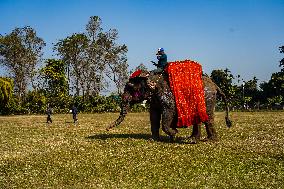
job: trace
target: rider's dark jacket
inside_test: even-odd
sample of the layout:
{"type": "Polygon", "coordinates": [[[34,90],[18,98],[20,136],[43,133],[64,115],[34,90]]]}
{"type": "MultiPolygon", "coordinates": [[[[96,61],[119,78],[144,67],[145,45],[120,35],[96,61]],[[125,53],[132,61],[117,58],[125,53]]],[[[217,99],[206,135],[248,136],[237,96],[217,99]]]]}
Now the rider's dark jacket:
{"type": "Polygon", "coordinates": [[[167,55],[165,54],[161,54],[157,56],[158,62],[157,67],[160,68],[164,69],[166,67],[167,63],[167,55]]]}

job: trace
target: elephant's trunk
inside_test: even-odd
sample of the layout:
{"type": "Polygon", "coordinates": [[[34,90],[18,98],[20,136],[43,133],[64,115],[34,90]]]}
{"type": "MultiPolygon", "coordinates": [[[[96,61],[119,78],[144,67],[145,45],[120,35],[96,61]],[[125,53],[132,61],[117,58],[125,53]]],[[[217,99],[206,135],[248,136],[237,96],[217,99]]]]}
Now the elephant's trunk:
{"type": "Polygon", "coordinates": [[[129,99],[128,98],[124,98],[122,103],[121,104],[121,109],[119,117],[115,120],[117,121],[115,121],[109,125],[106,129],[108,131],[113,128],[119,125],[124,119],[127,113],[127,111],[129,107],[129,101],[128,101],[129,99]]]}
{"type": "Polygon", "coordinates": [[[116,121],[109,125],[106,129],[108,131],[114,127],[118,126],[123,120],[124,120],[125,116],[123,113],[122,115],[120,115],[116,121]]]}

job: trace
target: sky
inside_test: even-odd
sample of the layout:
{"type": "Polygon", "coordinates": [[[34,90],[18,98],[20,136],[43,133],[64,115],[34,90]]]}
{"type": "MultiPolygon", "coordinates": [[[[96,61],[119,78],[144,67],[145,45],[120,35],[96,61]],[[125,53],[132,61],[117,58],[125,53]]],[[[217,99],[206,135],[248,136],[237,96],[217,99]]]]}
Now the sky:
{"type": "Polygon", "coordinates": [[[279,47],[284,45],[284,0],[162,0],[44,0],[0,0],[0,34],[4,35],[9,33],[17,27],[30,26],[36,30],[38,36],[42,38],[47,44],[44,50],[44,58],[52,58],[55,54],[52,50],[54,44],[74,33],[83,32],[91,16],[99,16],[102,20],[102,26],[104,30],[117,29],[119,34],[118,44],[125,44],[128,48],[127,59],[128,57],[129,70],[134,69],[142,63],[150,70],[156,68],[149,62],[156,59],[155,53],[159,47],[163,47],[168,57],[168,61],[172,61],[190,59],[198,62],[202,65],[204,72],[210,75],[213,69],[229,69],[234,76],[239,75],[246,81],[251,79],[255,76],[261,82],[269,80],[272,73],[280,71],[279,62],[284,56],[279,51],[279,47]]]}

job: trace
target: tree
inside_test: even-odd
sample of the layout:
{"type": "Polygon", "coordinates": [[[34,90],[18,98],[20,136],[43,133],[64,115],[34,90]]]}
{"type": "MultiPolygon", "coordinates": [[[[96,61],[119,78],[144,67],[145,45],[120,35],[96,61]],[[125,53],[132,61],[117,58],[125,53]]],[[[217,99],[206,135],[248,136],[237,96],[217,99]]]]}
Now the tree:
{"type": "Polygon", "coordinates": [[[142,63],[138,65],[135,69],[135,72],[137,70],[148,71],[147,67],[142,63]]]}
{"type": "Polygon", "coordinates": [[[28,26],[22,28],[18,28],[14,29],[11,33],[4,36],[0,36],[0,64],[4,66],[8,71],[13,79],[14,80],[15,92],[21,102],[23,98],[26,93],[27,86],[29,81],[33,81],[34,73],[36,65],[39,62],[42,55],[42,49],[45,45],[43,39],[37,37],[35,30],[28,26]]]}
{"type": "Polygon", "coordinates": [[[3,77],[0,77],[0,113],[3,112],[4,108],[5,108],[9,101],[12,97],[13,93],[13,83],[12,79],[3,77]]]}
{"type": "MultiPolygon", "coordinates": [[[[281,69],[281,72],[284,72],[284,59],[283,57],[280,61],[279,67],[283,67],[281,69]]],[[[280,47],[279,48],[280,53],[284,53],[284,46],[282,46],[280,47]]]]}
{"type": "Polygon", "coordinates": [[[249,98],[250,98],[250,102],[246,104],[248,104],[251,107],[255,105],[259,104],[260,98],[261,98],[260,95],[257,85],[257,82],[258,80],[254,75],[253,79],[248,81],[244,83],[244,97],[249,98]]]}
{"type": "MultiPolygon", "coordinates": [[[[277,83],[278,87],[279,87],[279,91],[276,92],[278,92],[277,96],[278,94],[281,95],[284,99],[283,93],[284,95],[284,59],[283,57],[280,61],[279,67],[281,67],[281,68],[280,72],[279,72],[274,75],[275,81],[273,82],[277,83]],[[277,77],[277,82],[276,80],[277,77]]],[[[284,53],[284,46],[280,46],[282,47],[279,47],[280,53],[284,53]]]]}
{"type": "MultiPolygon", "coordinates": [[[[269,104],[269,105],[273,105],[273,103],[281,104],[284,105],[284,95],[283,97],[284,91],[284,58],[280,60],[279,68],[280,66],[281,68],[280,72],[272,73],[270,80],[268,82],[264,82],[260,84],[260,88],[263,90],[261,92],[263,100],[269,104]]],[[[284,46],[280,46],[282,47],[279,47],[280,53],[284,53],[284,46]]]]}
{"type": "Polygon", "coordinates": [[[64,39],[59,41],[55,46],[55,48],[58,52],[58,53],[62,58],[62,59],[65,64],[64,66],[67,72],[68,83],[69,89],[70,87],[72,92],[73,87],[71,86],[74,86],[75,90],[75,94],[78,96],[80,92],[81,87],[84,83],[82,78],[86,75],[85,73],[88,69],[88,63],[86,59],[86,49],[88,46],[88,40],[85,34],[73,34],[73,35],[64,39]]]}
{"type": "Polygon", "coordinates": [[[47,101],[46,92],[42,89],[38,90],[29,91],[26,96],[25,101],[25,106],[29,111],[29,113],[45,113],[47,106],[46,108],[47,101]]]}
{"type": "Polygon", "coordinates": [[[100,39],[99,37],[98,43],[103,51],[102,52],[102,56],[100,57],[102,61],[104,68],[104,72],[109,80],[113,81],[115,83],[117,90],[119,94],[121,93],[128,78],[128,74],[127,72],[128,66],[127,61],[126,54],[128,50],[126,45],[118,45],[117,46],[116,41],[118,37],[118,32],[115,30],[109,30],[109,32],[103,33],[100,34],[100,39]]]}
{"type": "MultiPolygon", "coordinates": [[[[273,85],[274,90],[275,88],[275,96],[279,96],[279,95],[283,97],[284,91],[284,58],[280,60],[279,68],[280,66],[281,68],[280,72],[273,73],[271,77],[271,82],[273,85]]],[[[282,47],[279,47],[280,53],[284,53],[284,46],[280,46],[282,47]]]]}
{"type": "Polygon", "coordinates": [[[73,81],[76,89],[76,95],[82,94],[83,96],[96,95],[105,87],[108,86],[108,80],[114,82],[118,90],[121,90],[126,78],[128,78],[127,69],[128,68],[126,55],[127,49],[126,45],[119,45],[115,42],[118,38],[118,30],[112,29],[107,32],[103,32],[101,25],[101,19],[97,16],[92,16],[86,26],[86,33],[74,34],[71,36],[59,41],[55,46],[55,50],[57,50],[58,54],[67,65],[71,78],[68,82],[73,81]]]}
{"type": "Polygon", "coordinates": [[[102,89],[106,87],[106,83],[104,81],[104,71],[105,67],[103,64],[102,57],[104,53],[104,50],[99,42],[99,40],[103,32],[103,30],[101,26],[102,22],[101,18],[97,16],[91,16],[86,26],[86,30],[85,34],[89,40],[89,42],[87,50],[87,62],[89,63],[89,67],[85,73],[86,77],[86,80],[88,80],[86,87],[87,91],[86,92],[87,96],[91,94],[97,96],[102,89]]]}
{"type": "Polygon", "coordinates": [[[213,81],[220,87],[227,97],[227,98],[232,99],[235,93],[235,90],[232,84],[232,81],[234,78],[229,69],[226,68],[225,70],[219,69],[221,70],[214,70],[211,72],[211,76],[210,76],[213,81]]]}
{"type": "MultiPolygon", "coordinates": [[[[277,95],[279,96],[275,96],[271,98],[267,98],[268,104],[272,110],[272,107],[276,105],[279,105],[283,104],[284,100],[282,95],[277,95]]],[[[281,108],[284,109],[284,106],[281,108]]]]}
{"type": "Polygon", "coordinates": [[[40,70],[43,77],[45,80],[45,89],[48,99],[48,103],[50,103],[54,106],[55,106],[59,109],[64,109],[68,107],[69,106],[68,101],[68,93],[67,80],[65,72],[65,63],[61,60],[52,59],[48,59],[47,61],[46,59],[46,66],[40,70]]]}

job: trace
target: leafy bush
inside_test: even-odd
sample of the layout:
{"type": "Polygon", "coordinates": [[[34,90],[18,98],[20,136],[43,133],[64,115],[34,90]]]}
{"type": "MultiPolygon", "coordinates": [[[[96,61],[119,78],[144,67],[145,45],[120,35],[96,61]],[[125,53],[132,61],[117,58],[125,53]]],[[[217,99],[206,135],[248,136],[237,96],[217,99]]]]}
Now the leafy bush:
{"type": "Polygon", "coordinates": [[[46,104],[47,100],[45,95],[43,91],[29,91],[25,100],[26,103],[25,106],[30,112],[31,113],[41,113],[39,114],[45,113],[46,108],[46,104]]]}

